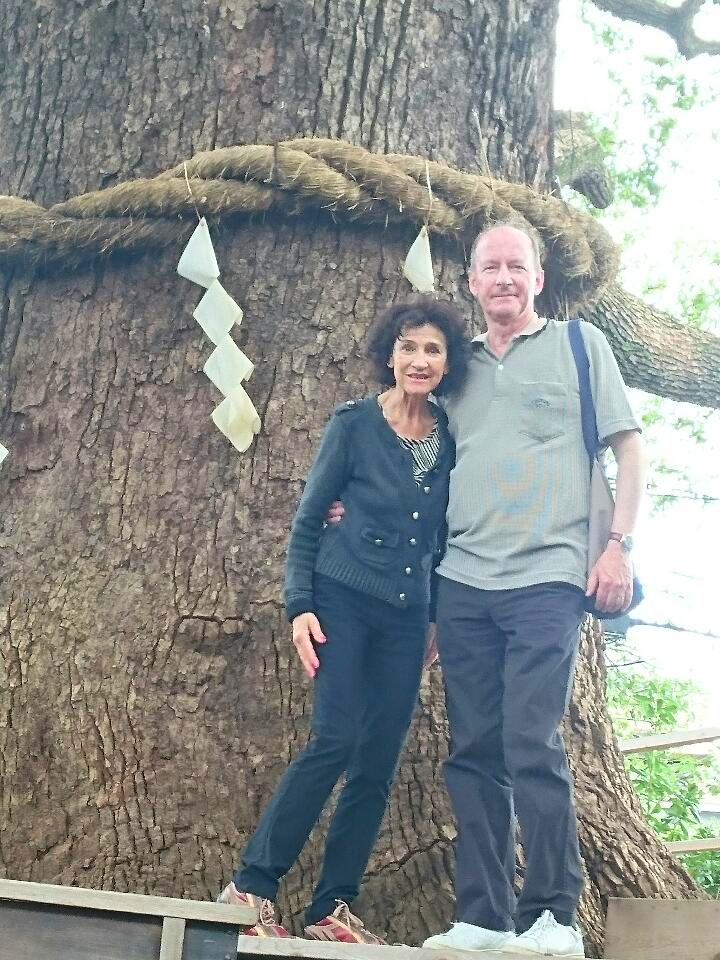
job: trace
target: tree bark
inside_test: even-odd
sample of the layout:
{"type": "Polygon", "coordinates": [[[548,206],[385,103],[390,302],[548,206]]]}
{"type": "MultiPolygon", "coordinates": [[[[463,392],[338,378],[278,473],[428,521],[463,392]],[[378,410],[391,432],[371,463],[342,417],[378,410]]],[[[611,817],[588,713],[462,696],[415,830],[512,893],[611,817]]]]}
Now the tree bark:
{"type": "MultiPolygon", "coordinates": [[[[366,329],[381,306],[411,293],[400,272],[413,233],[336,225],[318,216],[291,223],[211,224],[224,285],[246,311],[237,342],[257,365],[248,387],[264,425],[249,453],[239,456],[208,419],[218,397],[201,369],[211,349],[191,315],[201,293],[174,274],[180,250],[140,260],[103,262],[77,272],[2,275],[0,362],[3,402],[0,437],[12,451],[1,472],[0,543],[3,552],[0,711],[0,868],[8,877],[203,898],[216,895],[284,767],[307,741],[310,691],[293,656],[278,596],[287,530],[320,432],[335,403],[373,390],[360,356],[366,329]]],[[[520,4],[359,0],[226,2],[179,0],[54,4],[8,0],[0,13],[6,102],[0,146],[0,190],[47,205],[96,187],[156,173],[200,149],[308,135],[343,137],[374,150],[414,153],[548,188],[555,0],[520,4]]],[[[416,943],[451,919],[452,819],[438,769],[448,744],[439,673],[426,677],[418,711],[360,905],[367,923],[395,940],[416,943]]],[[[651,888],[656,896],[696,896],[688,878],[644,828],[615,749],[604,708],[597,633],[585,645],[569,729],[589,883],[583,911],[592,949],[601,947],[603,897],[651,888]]],[[[284,885],[284,918],[296,921],[319,867],[320,829],[284,885]]],[[[438,242],[433,253],[442,290],[478,319],[454,257],[438,242]]]]}

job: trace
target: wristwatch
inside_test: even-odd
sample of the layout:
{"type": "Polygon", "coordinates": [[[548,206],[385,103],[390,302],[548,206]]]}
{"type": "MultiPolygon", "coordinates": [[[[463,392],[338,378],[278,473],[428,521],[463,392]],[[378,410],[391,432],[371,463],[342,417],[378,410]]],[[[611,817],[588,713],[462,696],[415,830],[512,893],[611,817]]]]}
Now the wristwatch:
{"type": "Polygon", "coordinates": [[[613,540],[619,543],[625,551],[630,552],[633,548],[633,537],[629,534],[624,534],[617,532],[611,532],[607,535],[609,540],[613,540]]]}

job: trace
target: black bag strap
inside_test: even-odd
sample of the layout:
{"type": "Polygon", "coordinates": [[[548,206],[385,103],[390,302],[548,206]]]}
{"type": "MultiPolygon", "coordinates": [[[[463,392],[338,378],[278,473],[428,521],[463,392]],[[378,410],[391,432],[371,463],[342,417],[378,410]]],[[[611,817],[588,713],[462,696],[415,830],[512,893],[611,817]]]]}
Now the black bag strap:
{"type": "Polygon", "coordinates": [[[582,431],[586,449],[591,462],[597,457],[601,446],[598,435],[595,409],[591,389],[589,371],[589,360],[580,328],[578,319],[570,319],[567,323],[570,344],[577,371],[580,395],[582,431]]]}

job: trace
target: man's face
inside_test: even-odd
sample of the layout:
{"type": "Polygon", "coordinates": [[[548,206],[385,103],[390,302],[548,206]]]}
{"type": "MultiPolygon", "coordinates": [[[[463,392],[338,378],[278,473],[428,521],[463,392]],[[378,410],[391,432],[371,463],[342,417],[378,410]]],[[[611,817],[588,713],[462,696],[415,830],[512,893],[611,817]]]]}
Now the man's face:
{"type": "Polygon", "coordinates": [[[473,266],[469,275],[469,288],[482,310],[486,320],[510,324],[522,321],[528,322],[534,316],[534,298],[542,289],[544,277],[542,269],[536,265],[532,243],[526,234],[512,227],[499,227],[484,235],[476,246],[473,266]]]}

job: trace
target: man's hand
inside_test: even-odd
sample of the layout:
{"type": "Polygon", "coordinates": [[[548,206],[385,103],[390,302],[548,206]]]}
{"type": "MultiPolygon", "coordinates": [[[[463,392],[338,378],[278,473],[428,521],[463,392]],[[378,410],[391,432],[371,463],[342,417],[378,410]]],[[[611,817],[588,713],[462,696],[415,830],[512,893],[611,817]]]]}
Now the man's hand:
{"type": "Polygon", "coordinates": [[[313,680],[320,665],[313,643],[325,643],[326,639],[316,615],[310,611],[299,615],[292,620],[292,641],[298,653],[305,671],[309,677],[313,680]]]}
{"type": "Polygon", "coordinates": [[[591,571],[588,578],[586,596],[595,596],[595,604],[598,610],[608,613],[622,611],[628,608],[631,602],[633,570],[629,555],[619,542],[611,540],[591,571]]]}
{"type": "Polygon", "coordinates": [[[336,523],[343,519],[345,510],[342,501],[337,500],[331,504],[325,517],[325,523],[336,523]]]}
{"type": "Polygon", "coordinates": [[[423,664],[426,669],[431,666],[438,660],[437,633],[437,628],[435,623],[429,623],[426,636],[426,645],[423,664]]]}

